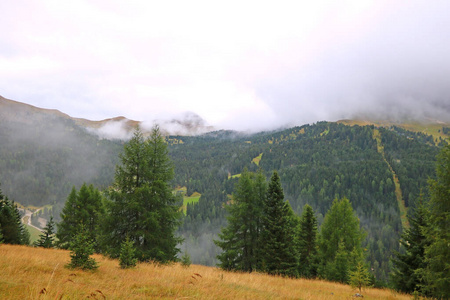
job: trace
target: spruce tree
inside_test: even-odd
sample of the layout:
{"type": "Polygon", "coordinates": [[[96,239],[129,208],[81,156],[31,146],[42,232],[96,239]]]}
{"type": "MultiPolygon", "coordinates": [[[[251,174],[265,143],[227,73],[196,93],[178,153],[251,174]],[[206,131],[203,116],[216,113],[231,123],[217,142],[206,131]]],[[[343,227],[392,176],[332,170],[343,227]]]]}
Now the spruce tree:
{"type": "Polygon", "coordinates": [[[54,247],[54,232],[55,224],[53,220],[53,216],[51,216],[44,229],[42,234],[40,234],[39,239],[33,244],[37,247],[51,248],[54,247]]]}
{"type": "Polygon", "coordinates": [[[135,250],[133,244],[133,242],[129,240],[129,236],[122,242],[119,259],[119,264],[122,269],[131,268],[132,268],[136,266],[137,260],[135,257],[135,250]]]}
{"type": "Polygon", "coordinates": [[[98,265],[94,258],[89,257],[94,253],[94,242],[90,239],[86,229],[82,223],[78,228],[77,232],[72,240],[69,245],[71,261],[67,266],[69,268],[75,268],[85,270],[94,270],[98,268],[98,265]]]}
{"type": "Polygon", "coordinates": [[[440,299],[450,299],[450,199],[450,145],[446,145],[437,156],[436,173],[436,180],[429,180],[430,192],[430,201],[429,203],[430,211],[428,219],[428,225],[424,227],[424,231],[429,243],[425,248],[425,266],[416,271],[422,281],[420,285],[421,291],[427,295],[440,299]]]}
{"type": "Polygon", "coordinates": [[[29,240],[30,238],[29,233],[24,224],[22,223],[21,218],[19,211],[14,202],[9,200],[6,196],[3,195],[0,188],[0,224],[1,234],[3,238],[4,243],[12,244],[16,244],[27,245],[31,242],[29,240]]]}
{"type": "Polygon", "coordinates": [[[365,235],[363,231],[360,227],[359,220],[353,211],[350,201],[346,198],[339,200],[334,200],[332,206],[325,216],[321,229],[319,248],[320,261],[319,268],[319,275],[325,279],[347,283],[349,272],[355,269],[359,258],[363,255],[361,244],[365,235]]]}
{"type": "Polygon", "coordinates": [[[424,228],[428,226],[427,221],[428,210],[421,194],[418,205],[408,217],[410,228],[406,229],[402,236],[400,242],[404,249],[404,253],[397,252],[395,257],[392,261],[394,265],[394,268],[391,274],[391,279],[394,286],[397,290],[407,293],[411,293],[415,291],[422,293],[420,287],[419,287],[421,280],[417,271],[426,267],[425,260],[425,249],[429,242],[424,232],[424,228]]]}
{"type": "Polygon", "coordinates": [[[226,207],[228,214],[228,225],[219,234],[220,240],[214,241],[223,251],[218,257],[220,267],[226,270],[237,270],[249,272],[259,269],[261,264],[260,255],[260,242],[261,228],[262,206],[266,193],[266,185],[264,176],[261,171],[256,174],[250,172],[246,169],[244,169],[235,188],[232,204],[226,207]]]}
{"type": "Polygon", "coordinates": [[[186,250],[181,258],[180,262],[182,266],[186,268],[190,266],[191,264],[191,260],[189,255],[187,251],[186,250]]]}
{"type": "Polygon", "coordinates": [[[299,258],[299,275],[303,277],[310,278],[317,276],[317,220],[315,216],[312,208],[310,205],[306,204],[303,209],[303,212],[300,221],[298,230],[299,258]]]}
{"type": "Polygon", "coordinates": [[[264,203],[263,211],[262,226],[263,230],[262,237],[262,260],[264,270],[268,273],[292,277],[298,277],[298,255],[296,247],[296,225],[293,211],[288,203],[284,201],[284,195],[279,174],[274,170],[268,186],[267,196],[264,203]]]}
{"type": "Polygon", "coordinates": [[[174,195],[169,184],[174,175],[173,165],[168,155],[167,143],[156,125],[148,139],[144,139],[142,132],[137,128],[131,140],[124,145],[124,150],[120,157],[121,164],[116,166],[115,181],[109,192],[108,210],[103,229],[103,244],[107,252],[113,257],[119,257],[121,243],[128,235],[136,250],[136,258],[140,261],[154,260],[160,262],[166,262],[175,261],[178,251],[177,244],[182,240],[175,235],[176,227],[180,224],[181,210],[181,200],[174,195]]]}
{"type": "Polygon", "coordinates": [[[96,252],[100,252],[100,246],[98,242],[98,238],[100,227],[105,210],[103,201],[103,197],[98,189],[94,188],[93,184],[89,185],[83,184],[78,192],[74,186],[72,189],[68,197],[61,214],[61,222],[57,226],[57,231],[56,236],[58,240],[57,244],[59,248],[68,249],[70,242],[77,233],[81,224],[85,227],[88,238],[94,242],[94,249],[96,252]]]}

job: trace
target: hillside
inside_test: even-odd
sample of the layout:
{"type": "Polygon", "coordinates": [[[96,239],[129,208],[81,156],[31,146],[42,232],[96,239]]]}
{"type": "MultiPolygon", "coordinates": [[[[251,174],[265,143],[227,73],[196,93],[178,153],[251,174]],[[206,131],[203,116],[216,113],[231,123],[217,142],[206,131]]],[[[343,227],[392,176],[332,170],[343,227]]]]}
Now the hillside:
{"type": "MultiPolygon", "coordinates": [[[[273,170],[277,170],[280,175],[286,198],[296,213],[301,215],[304,204],[312,205],[320,225],[334,198],[348,197],[367,234],[364,246],[367,250],[367,260],[375,278],[381,282],[387,281],[390,270],[390,259],[395,251],[399,250],[398,240],[405,225],[405,216],[409,207],[414,207],[421,190],[427,194],[427,179],[434,176],[435,156],[448,137],[450,127],[445,124],[403,124],[384,122],[378,127],[366,121],[350,121],[340,122],[322,122],[270,132],[262,132],[252,135],[230,131],[217,131],[195,136],[168,136],[169,151],[175,168],[173,187],[183,187],[189,196],[195,193],[201,194],[201,198],[186,205],[186,215],[178,233],[185,238],[185,243],[179,247],[189,252],[194,263],[206,265],[216,265],[219,251],[213,242],[221,228],[226,225],[226,213],[224,208],[232,196],[234,185],[244,168],[254,172],[261,168],[268,177],[273,170]],[[439,138],[427,134],[426,128],[432,128],[439,138]],[[406,127],[416,128],[410,132],[406,127]]],[[[44,110],[9,100],[0,97],[0,181],[3,192],[11,199],[24,205],[44,206],[51,205],[42,212],[47,215],[54,214],[56,222],[72,186],[80,187],[85,182],[101,189],[108,187],[112,181],[119,154],[123,148],[123,141],[103,139],[81,125],[84,121],[75,120],[60,112],[44,110]]],[[[116,118],[113,122],[121,122],[126,119],[116,118]]],[[[195,115],[189,118],[195,122],[195,115]]]]}
{"type": "MultiPolygon", "coordinates": [[[[108,259],[98,255],[92,256],[99,262],[100,266],[96,272],[85,272],[77,270],[71,270],[64,267],[70,260],[69,251],[52,249],[35,248],[22,246],[0,245],[0,299],[7,299],[144,299],[305,299],[349,299],[358,291],[346,285],[316,280],[290,279],[254,273],[229,273],[216,268],[194,265],[184,269],[178,263],[166,266],[150,264],[140,264],[135,269],[127,270],[120,269],[117,261],[108,259]]],[[[393,291],[368,288],[363,290],[364,299],[409,299],[410,296],[399,294],[393,291]]]]}

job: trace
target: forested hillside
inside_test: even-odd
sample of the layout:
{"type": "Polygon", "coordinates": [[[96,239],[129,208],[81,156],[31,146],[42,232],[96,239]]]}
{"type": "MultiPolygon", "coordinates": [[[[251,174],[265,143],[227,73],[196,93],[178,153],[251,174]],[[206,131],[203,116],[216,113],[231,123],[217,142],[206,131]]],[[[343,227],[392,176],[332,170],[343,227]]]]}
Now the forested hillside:
{"type": "Polygon", "coordinates": [[[397,128],[380,129],[385,155],[389,164],[384,160],[382,154],[378,152],[373,126],[347,126],[335,123],[321,122],[313,125],[307,125],[277,132],[263,133],[251,136],[236,135],[229,132],[219,132],[199,137],[176,137],[171,147],[171,153],[176,165],[176,182],[181,185],[186,185],[188,192],[198,191],[203,195],[196,205],[188,205],[186,219],[181,230],[186,239],[186,243],[194,261],[206,264],[215,264],[218,250],[211,242],[214,236],[226,222],[223,208],[229,200],[238,175],[246,166],[251,172],[261,168],[268,178],[271,171],[275,170],[279,172],[286,198],[299,216],[305,203],[311,205],[316,213],[320,225],[326,212],[330,207],[334,198],[348,197],[368,235],[364,243],[369,263],[376,278],[384,281],[388,279],[390,258],[398,248],[398,240],[402,231],[399,207],[395,193],[395,184],[390,165],[398,175],[401,188],[407,205],[413,205],[422,189],[426,193],[427,178],[434,176],[434,162],[438,149],[425,135],[407,132],[397,128]],[[258,166],[253,158],[261,157],[258,166]]]}
{"type": "MultiPolygon", "coordinates": [[[[396,127],[378,128],[371,126],[354,126],[325,122],[271,132],[266,132],[250,135],[228,131],[219,131],[197,136],[168,136],[169,152],[175,167],[175,176],[172,182],[173,188],[186,186],[188,196],[195,192],[202,194],[196,204],[188,204],[184,221],[178,232],[186,239],[180,250],[188,252],[193,262],[208,265],[216,265],[219,248],[212,242],[227,223],[225,206],[230,203],[235,184],[245,167],[252,172],[261,169],[267,179],[274,170],[278,172],[286,198],[295,212],[300,215],[305,204],[309,204],[313,209],[321,226],[325,214],[330,208],[334,199],[348,197],[367,235],[363,245],[373,274],[378,280],[386,281],[391,268],[389,260],[399,248],[399,239],[402,229],[396,183],[400,187],[402,199],[407,207],[414,206],[420,192],[427,193],[427,179],[434,176],[435,158],[443,141],[438,146],[431,136],[412,132],[396,127]],[[394,173],[400,182],[395,182],[394,173]],[[380,137],[377,145],[376,133],[380,137]]],[[[101,189],[110,186],[114,178],[114,170],[124,142],[100,139],[61,114],[41,115],[35,112],[28,112],[28,120],[0,117],[0,182],[3,193],[13,200],[24,205],[40,206],[50,204],[57,223],[62,208],[73,186],[79,187],[85,182],[101,189]]]]}
{"type": "Polygon", "coordinates": [[[111,182],[114,175],[114,167],[117,162],[118,154],[123,147],[121,141],[99,140],[97,136],[90,134],[83,128],[75,124],[75,122],[59,114],[45,114],[33,111],[26,112],[15,118],[14,112],[2,110],[0,114],[0,180],[4,193],[21,204],[39,206],[50,204],[54,205],[63,204],[73,186],[81,186],[85,181],[100,187],[107,187],[111,182]],[[9,113],[8,119],[4,116],[9,113]]]}

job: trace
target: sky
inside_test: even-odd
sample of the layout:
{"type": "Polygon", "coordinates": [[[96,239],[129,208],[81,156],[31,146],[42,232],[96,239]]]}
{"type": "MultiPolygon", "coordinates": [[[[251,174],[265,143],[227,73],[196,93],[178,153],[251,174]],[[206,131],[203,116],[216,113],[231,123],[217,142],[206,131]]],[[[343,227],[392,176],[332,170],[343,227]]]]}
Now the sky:
{"type": "Polygon", "coordinates": [[[256,131],[316,122],[323,120],[334,121],[347,118],[434,119],[450,122],[450,2],[445,0],[421,1],[380,0],[330,1],[222,1],[80,0],[68,1],[48,0],[34,1],[0,1],[0,96],[44,108],[57,109],[74,117],[98,120],[119,116],[141,121],[168,119],[190,112],[196,113],[209,124],[219,129],[249,130],[256,131]]]}

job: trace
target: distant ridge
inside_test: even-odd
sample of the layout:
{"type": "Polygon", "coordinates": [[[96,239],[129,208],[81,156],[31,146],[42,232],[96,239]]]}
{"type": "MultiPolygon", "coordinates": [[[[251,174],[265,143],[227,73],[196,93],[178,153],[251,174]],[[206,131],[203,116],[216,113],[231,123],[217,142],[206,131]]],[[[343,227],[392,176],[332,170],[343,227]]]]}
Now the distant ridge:
{"type": "Polygon", "coordinates": [[[342,124],[351,126],[358,125],[360,126],[373,125],[376,127],[383,127],[388,128],[394,126],[410,131],[415,132],[420,132],[429,135],[433,136],[435,140],[440,138],[444,139],[449,138],[449,135],[444,133],[443,127],[450,128],[450,123],[438,120],[434,120],[430,119],[418,121],[413,121],[409,120],[404,122],[400,121],[382,120],[358,119],[345,119],[335,122],[342,124]]]}
{"type": "Polygon", "coordinates": [[[168,120],[155,120],[151,122],[146,122],[131,120],[122,116],[95,121],[82,118],[76,118],[72,117],[67,114],[55,109],[46,109],[9,99],[0,96],[0,116],[6,121],[12,121],[25,124],[30,124],[33,122],[43,122],[50,117],[56,117],[74,121],[78,125],[97,135],[102,138],[115,139],[126,139],[131,136],[134,129],[139,125],[146,135],[154,124],[158,124],[165,135],[197,135],[215,130],[213,126],[208,126],[204,120],[196,114],[191,112],[187,112],[179,117],[168,120]]]}

